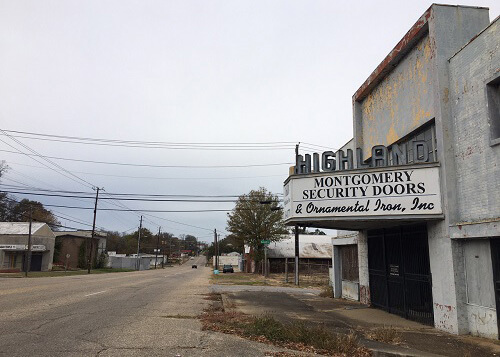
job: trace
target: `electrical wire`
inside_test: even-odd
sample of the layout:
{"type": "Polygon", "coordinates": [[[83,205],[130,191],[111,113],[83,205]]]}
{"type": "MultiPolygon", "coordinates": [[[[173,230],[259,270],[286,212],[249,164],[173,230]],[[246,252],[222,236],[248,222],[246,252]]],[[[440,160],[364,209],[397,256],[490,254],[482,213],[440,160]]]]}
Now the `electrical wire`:
{"type": "MultiPolygon", "coordinates": [[[[200,199],[180,199],[150,198],[110,197],[100,197],[99,200],[127,201],[154,202],[177,202],[188,203],[192,202],[199,203],[234,203],[238,202],[238,200],[232,200],[222,199],[218,200],[200,199]]],[[[90,199],[94,199],[94,197],[81,196],[71,195],[67,195],[52,193],[38,193],[30,192],[14,191],[0,190],[2,192],[12,194],[17,194],[30,195],[50,197],[73,198],[90,199]]],[[[257,200],[241,199],[239,201],[243,201],[253,203],[257,203],[262,201],[257,200]]],[[[276,200],[276,202],[280,202],[280,200],[276,200]]],[[[128,208],[127,206],[122,208],[128,208]]]]}
{"type": "Polygon", "coordinates": [[[111,143],[125,145],[138,145],[158,147],[195,147],[200,148],[227,147],[231,148],[246,147],[252,148],[265,146],[272,147],[278,146],[278,147],[286,145],[287,146],[295,147],[296,142],[286,141],[260,142],[172,142],[150,141],[141,141],[131,140],[113,139],[95,138],[71,136],[37,133],[33,132],[19,131],[0,129],[5,133],[9,133],[27,135],[37,137],[41,137],[55,139],[64,139],[72,142],[79,141],[101,143],[111,143]]]}
{"type": "MultiPolygon", "coordinates": [[[[44,223],[50,226],[55,227],[62,228],[66,228],[74,230],[79,230],[78,228],[62,225],[51,223],[50,223],[32,218],[31,218],[33,222],[34,221],[40,223],[44,223]]],[[[6,197],[4,198],[15,203],[19,204],[20,202],[8,197],[6,197]]],[[[29,219],[31,217],[27,215],[23,213],[21,213],[21,217],[22,216],[29,219]]]]}
{"type": "MultiPolygon", "coordinates": [[[[181,194],[149,194],[127,193],[107,193],[107,195],[112,196],[117,199],[120,199],[116,196],[135,197],[175,197],[198,198],[238,198],[243,195],[203,195],[181,194]]],[[[35,191],[57,193],[62,193],[78,195],[87,195],[90,197],[82,197],[85,198],[93,198],[96,196],[91,192],[79,191],[57,190],[53,190],[38,188],[32,190],[28,189],[28,191],[35,191]]],[[[3,185],[14,189],[27,190],[23,187],[13,185],[3,185]]],[[[282,195],[282,193],[276,193],[275,195],[282,195]]]]}
{"type": "MultiPolygon", "coordinates": [[[[276,163],[258,164],[236,165],[164,165],[142,164],[134,163],[112,162],[79,159],[58,157],[52,156],[44,156],[42,157],[53,159],[66,161],[79,162],[98,164],[112,165],[125,166],[144,167],[161,168],[175,168],[198,169],[227,168],[242,168],[261,167],[276,166],[290,165],[294,164],[289,162],[285,163],[276,163]]],[[[5,152],[15,154],[22,154],[30,157],[35,155],[7,150],[0,150],[0,152],[5,152]]]]}
{"type": "MultiPolygon", "coordinates": [[[[77,173],[88,175],[102,176],[109,177],[115,177],[133,179],[140,179],[163,180],[224,180],[247,179],[259,178],[274,177],[283,177],[283,174],[271,175],[245,176],[236,176],[214,177],[201,177],[197,176],[185,177],[162,177],[140,176],[132,176],[124,175],[108,174],[89,172],[85,172],[72,170],[72,172],[77,173]]],[[[47,169],[49,168],[39,166],[17,163],[13,162],[9,162],[9,165],[17,165],[36,168],[41,169],[47,169]]]]}
{"type": "MultiPolygon", "coordinates": [[[[120,211],[143,212],[167,213],[191,213],[214,212],[231,212],[231,209],[216,209],[194,210],[156,210],[134,209],[122,209],[104,208],[100,208],[99,211],[120,211]]],[[[71,209],[92,210],[95,208],[91,207],[84,207],[74,206],[56,205],[44,204],[44,206],[51,207],[55,207],[71,209]]]]}

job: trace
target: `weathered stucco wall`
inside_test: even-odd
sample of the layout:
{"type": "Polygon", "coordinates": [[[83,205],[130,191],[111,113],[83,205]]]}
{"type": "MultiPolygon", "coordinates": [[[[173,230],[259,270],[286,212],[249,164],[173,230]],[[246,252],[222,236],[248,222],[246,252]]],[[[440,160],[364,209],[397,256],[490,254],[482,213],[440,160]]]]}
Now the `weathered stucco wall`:
{"type": "Polygon", "coordinates": [[[498,19],[458,53],[450,59],[450,99],[453,103],[452,110],[452,117],[455,139],[455,153],[458,199],[457,222],[474,222],[499,219],[500,209],[500,145],[490,146],[490,134],[488,102],[486,91],[487,83],[496,77],[500,76],[500,23],[498,19]]]}
{"type": "Polygon", "coordinates": [[[432,78],[432,65],[433,51],[429,36],[424,36],[416,45],[402,60],[392,72],[388,75],[362,100],[360,109],[361,117],[356,119],[360,121],[361,132],[357,139],[358,144],[363,150],[365,159],[371,155],[371,147],[378,145],[390,145],[417,128],[434,117],[433,109],[434,97],[432,78]]]}

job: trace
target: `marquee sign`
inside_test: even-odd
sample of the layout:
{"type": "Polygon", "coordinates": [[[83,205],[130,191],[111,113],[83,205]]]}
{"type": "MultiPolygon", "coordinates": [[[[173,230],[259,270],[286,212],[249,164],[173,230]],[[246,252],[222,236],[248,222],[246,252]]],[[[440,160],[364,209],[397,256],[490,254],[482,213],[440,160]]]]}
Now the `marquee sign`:
{"type": "Polygon", "coordinates": [[[411,150],[405,145],[392,144],[390,148],[382,145],[374,146],[371,151],[371,156],[368,160],[364,160],[364,155],[361,148],[357,148],[354,154],[352,149],[343,150],[339,150],[335,153],[332,151],[326,151],[320,154],[319,153],[300,155],[297,148],[295,163],[295,174],[303,174],[339,171],[366,168],[406,165],[410,162],[417,163],[424,163],[429,161],[429,150],[427,141],[417,140],[411,142],[411,150]]]}
{"type": "Polygon", "coordinates": [[[356,217],[360,219],[375,218],[379,216],[398,216],[402,218],[406,216],[431,215],[442,215],[440,186],[439,181],[439,167],[434,163],[424,165],[411,165],[395,167],[373,168],[362,170],[356,170],[318,173],[305,176],[299,175],[293,175],[289,177],[284,186],[284,214],[286,223],[299,222],[301,218],[310,219],[315,218],[356,217]]]}

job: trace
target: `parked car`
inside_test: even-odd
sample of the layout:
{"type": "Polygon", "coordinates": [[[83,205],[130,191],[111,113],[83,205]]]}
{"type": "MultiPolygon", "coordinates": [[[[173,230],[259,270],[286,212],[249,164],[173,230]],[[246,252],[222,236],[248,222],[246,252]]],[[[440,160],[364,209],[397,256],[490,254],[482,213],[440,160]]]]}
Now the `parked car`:
{"type": "Polygon", "coordinates": [[[223,273],[234,273],[234,270],[232,266],[230,265],[224,265],[223,268],[223,273]]]}
{"type": "Polygon", "coordinates": [[[192,267],[192,269],[197,269],[197,265],[195,264],[193,264],[192,267]]]}

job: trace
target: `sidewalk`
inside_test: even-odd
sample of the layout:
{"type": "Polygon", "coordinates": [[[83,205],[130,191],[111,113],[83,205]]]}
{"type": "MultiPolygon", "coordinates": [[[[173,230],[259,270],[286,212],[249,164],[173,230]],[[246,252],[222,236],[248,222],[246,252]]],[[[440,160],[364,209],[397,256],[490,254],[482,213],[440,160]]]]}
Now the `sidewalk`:
{"type": "Polygon", "coordinates": [[[276,287],[236,286],[212,285],[213,291],[222,294],[225,308],[231,308],[249,315],[271,315],[278,320],[284,323],[291,323],[299,321],[314,324],[322,324],[337,333],[348,333],[355,330],[360,339],[360,344],[372,350],[375,356],[500,356],[500,341],[467,336],[457,336],[438,331],[432,327],[420,324],[380,310],[368,307],[359,303],[340,299],[323,298],[318,296],[319,290],[276,287]]]}

